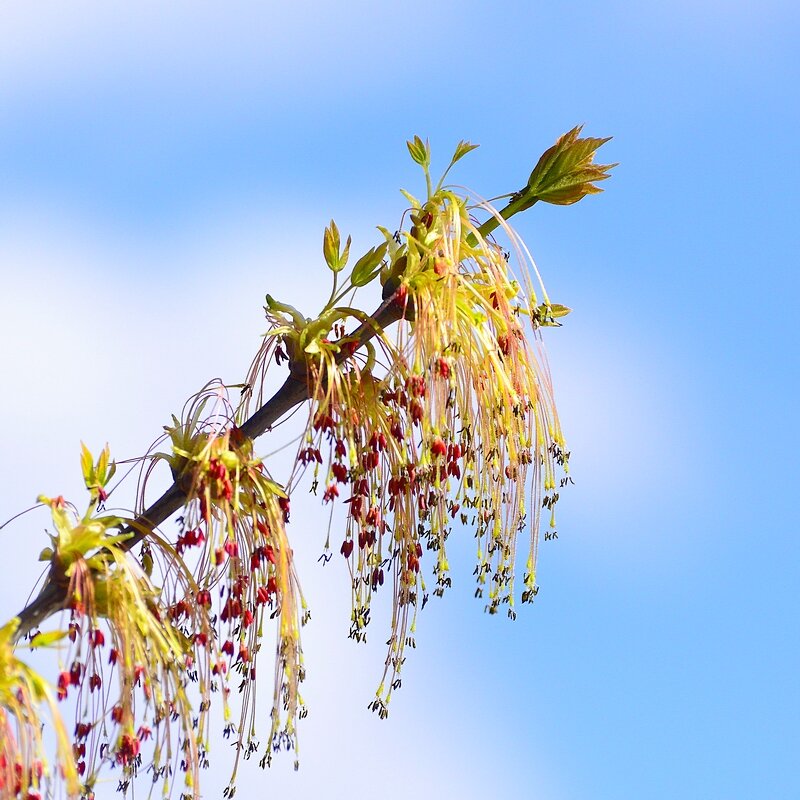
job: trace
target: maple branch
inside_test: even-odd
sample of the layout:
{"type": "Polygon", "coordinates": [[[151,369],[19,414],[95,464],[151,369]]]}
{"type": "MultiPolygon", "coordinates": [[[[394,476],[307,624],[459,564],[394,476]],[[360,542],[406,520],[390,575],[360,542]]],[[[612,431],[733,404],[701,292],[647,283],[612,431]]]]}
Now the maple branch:
{"type": "MultiPolygon", "coordinates": [[[[247,438],[254,440],[266,432],[286,413],[309,398],[309,383],[290,371],[290,375],[272,397],[242,424],[240,429],[247,438]]],[[[21,640],[51,615],[63,609],[67,600],[68,583],[54,575],[51,570],[44,586],[35,599],[18,613],[19,624],[15,637],[16,642],[21,640]]],[[[121,548],[129,551],[149,533],[175,513],[184,504],[185,494],[176,480],[166,492],[131,523],[121,531],[121,535],[131,533],[130,537],[120,544],[121,548]]],[[[360,348],[386,327],[401,319],[405,313],[392,295],[350,335],[344,337],[348,343],[356,342],[356,349],[360,348]]],[[[353,353],[352,343],[349,348],[342,348],[335,360],[340,364],[353,353]]]]}
{"type": "MultiPolygon", "coordinates": [[[[602,191],[595,183],[609,177],[609,170],[617,164],[596,164],[593,160],[595,151],[609,139],[580,138],[581,125],[564,134],[542,155],[524,187],[511,195],[510,203],[498,212],[500,218],[506,219],[540,201],[561,205],[575,204],[584,196],[602,191]]],[[[262,435],[287,412],[309,398],[309,388],[302,362],[290,362],[290,374],[276,393],[241,426],[242,433],[252,441],[262,435]]],[[[391,276],[383,287],[388,296],[371,317],[366,318],[354,333],[339,340],[343,345],[335,358],[338,365],[389,325],[404,317],[413,319],[413,306],[405,307],[398,298],[396,276],[391,276]]],[[[131,536],[120,546],[128,551],[180,508],[185,500],[185,494],[177,480],[164,494],[120,533],[131,536]]],[[[68,583],[52,570],[39,596],[20,612],[16,640],[23,638],[44,619],[64,607],[67,597],[68,583]]],[[[372,280],[368,276],[381,260],[386,247],[372,248],[355,266],[351,278],[354,287],[372,280]]],[[[326,232],[324,252],[326,260],[335,275],[343,266],[338,230],[334,223],[326,232]]],[[[431,192],[430,177],[427,170],[430,160],[429,146],[416,136],[408,145],[412,158],[425,168],[429,196],[431,192]]],[[[500,219],[493,215],[476,230],[481,237],[488,236],[500,223],[500,219]]],[[[462,141],[452,163],[475,147],[462,141]]],[[[470,233],[466,241],[473,245],[478,242],[475,233],[470,233]]]]}

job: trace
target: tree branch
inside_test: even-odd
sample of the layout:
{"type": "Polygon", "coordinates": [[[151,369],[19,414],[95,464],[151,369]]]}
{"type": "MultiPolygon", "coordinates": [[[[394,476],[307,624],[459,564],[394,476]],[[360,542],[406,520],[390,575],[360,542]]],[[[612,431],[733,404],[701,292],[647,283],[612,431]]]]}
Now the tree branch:
{"type": "MultiPolygon", "coordinates": [[[[309,387],[308,382],[290,373],[285,382],[267,402],[242,424],[241,431],[248,438],[254,440],[270,429],[281,417],[293,408],[309,398],[309,387]]],[[[15,641],[20,641],[51,615],[63,609],[67,600],[68,584],[56,580],[50,575],[38,596],[17,615],[20,621],[15,637],[15,641]]],[[[120,533],[132,533],[131,537],[119,546],[129,551],[151,531],[165,521],[184,504],[185,494],[176,480],[167,491],[120,533]]],[[[401,319],[405,314],[392,295],[383,302],[369,319],[364,322],[350,335],[344,338],[349,342],[356,341],[356,349],[361,347],[386,327],[401,319]]],[[[341,363],[352,354],[352,350],[343,348],[336,360],[341,363]]]]}

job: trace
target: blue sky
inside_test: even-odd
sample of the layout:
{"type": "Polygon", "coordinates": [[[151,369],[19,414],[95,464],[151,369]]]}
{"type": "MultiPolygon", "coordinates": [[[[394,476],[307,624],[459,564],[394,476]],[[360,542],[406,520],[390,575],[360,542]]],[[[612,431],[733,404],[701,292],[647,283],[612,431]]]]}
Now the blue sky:
{"type": "MultiPolygon", "coordinates": [[[[212,376],[239,381],[264,330],[260,310],[266,291],[312,310],[327,281],[320,251],[322,229],[332,215],[363,250],[374,242],[375,224],[394,225],[405,204],[397,188],[422,189],[403,142],[415,133],[429,137],[441,164],[460,137],[482,144],[460,167],[455,178],[486,196],[516,189],[554,137],[581,122],[589,135],[611,136],[606,159],[621,162],[602,194],[571,208],[537,207],[517,221],[554,299],[575,309],[565,326],[546,337],[577,484],[560,504],[559,541],[541,546],[539,598],[513,622],[486,617],[473,594],[467,533],[452,595],[428,607],[389,721],[381,722],[365,710],[381,668],[381,650],[347,642],[347,578],[316,563],[326,523],[312,500],[292,519],[303,583],[315,614],[305,636],[311,715],[301,731],[301,771],[293,775],[289,758],[265,775],[252,764],[241,775],[241,797],[264,789],[325,797],[502,796],[558,800],[593,798],[795,798],[800,796],[797,589],[800,573],[795,502],[798,481],[797,224],[800,11],[791,2],[537,3],[432,2],[420,5],[369,2],[272,4],[138,3],[5,3],[0,10],[0,310],[4,473],[0,517],[6,518],[44,492],[79,497],[79,440],[126,457],[142,452],[185,398],[212,376]]],[[[17,575],[0,586],[3,619],[15,613],[34,579],[45,519],[1,531],[17,575]]],[[[205,796],[218,797],[227,775],[222,747],[205,796]]]]}

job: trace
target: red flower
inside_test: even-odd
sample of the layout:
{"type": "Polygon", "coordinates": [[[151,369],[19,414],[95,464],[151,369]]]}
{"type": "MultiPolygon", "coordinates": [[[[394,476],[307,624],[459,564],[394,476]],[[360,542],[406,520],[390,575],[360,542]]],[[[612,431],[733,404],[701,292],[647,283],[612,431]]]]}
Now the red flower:
{"type": "Polygon", "coordinates": [[[70,672],[63,671],[59,673],[57,684],[57,695],[59,700],[66,699],[68,688],[71,682],[70,672]]]}
{"type": "Polygon", "coordinates": [[[413,397],[424,397],[426,393],[426,386],[424,377],[419,375],[411,375],[406,382],[406,387],[409,393],[413,397]]]}
{"type": "Polygon", "coordinates": [[[447,454],[447,448],[443,440],[439,436],[435,436],[431,442],[430,447],[431,452],[435,457],[444,456],[447,454]]]}
{"type": "Polygon", "coordinates": [[[238,557],[239,551],[238,547],[238,543],[233,539],[228,539],[224,545],[224,549],[227,554],[231,557],[238,557]]]}
{"type": "Polygon", "coordinates": [[[138,756],[140,746],[137,738],[129,734],[123,734],[119,741],[117,749],[116,758],[117,763],[126,765],[132,761],[138,756]]]}
{"type": "Polygon", "coordinates": [[[144,741],[152,737],[152,731],[149,727],[145,726],[141,726],[137,732],[137,736],[140,741],[144,741]]]}
{"type": "Polygon", "coordinates": [[[81,682],[82,669],[82,665],[77,661],[72,664],[69,672],[70,684],[74,686],[79,686],[81,682]]]}
{"type": "Polygon", "coordinates": [[[237,599],[229,597],[224,606],[220,616],[221,622],[226,622],[231,618],[235,619],[241,616],[242,612],[242,607],[241,602],[237,599]]]}
{"type": "Polygon", "coordinates": [[[394,297],[394,301],[399,307],[405,308],[407,300],[408,290],[407,284],[401,283],[395,292],[394,297]]]}
{"type": "Polygon", "coordinates": [[[92,726],[90,723],[77,723],[75,729],[75,735],[74,733],[76,739],[85,739],[89,734],[91,732],[92,726]]]}
{"type": "Polygon", "coordinates": [[[402,442],[404,438],[404,435],[402,427],[399,421],[394,420],[391,425],[390,430],[391,435],[399,442],[402,442]]]}

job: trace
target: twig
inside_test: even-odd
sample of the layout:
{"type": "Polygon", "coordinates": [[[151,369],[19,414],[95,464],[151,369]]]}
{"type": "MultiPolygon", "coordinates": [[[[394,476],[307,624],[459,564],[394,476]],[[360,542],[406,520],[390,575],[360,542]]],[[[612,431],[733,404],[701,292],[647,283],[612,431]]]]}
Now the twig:
{"type": "MultiPolygon", "coordinates": [[[[285,413],[309,398],[309,384],[301,376],[290,373],[285,382],[267,402],[242,424],[241,431],[247,438],[254,440],[270,429],[285,413]]],[[[15,636],[16,641],[21,640],[51,615],[63,609],[67,600],[68,584],[48,576],[44,586],[36,598],[17,614],[20,622],[15,636]]],[[[176,481],[166,492],[121,532],[133,534],[119,546],[129,551],[159,525],[165,521],[184,504],[185,494],[176,481]]],[[[383,302],[371,317],[360,325],[355,332],[344,338],[349,342],[356,342],[357,350],[386,327],[402,318],[404,312],[392,295],[383,302]]],[[[351,356],[352,348],[342,348],[336,359],[339,364],[351,356]]]]}

